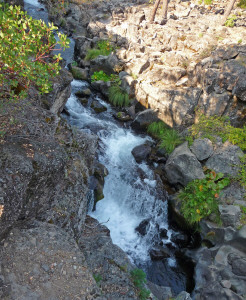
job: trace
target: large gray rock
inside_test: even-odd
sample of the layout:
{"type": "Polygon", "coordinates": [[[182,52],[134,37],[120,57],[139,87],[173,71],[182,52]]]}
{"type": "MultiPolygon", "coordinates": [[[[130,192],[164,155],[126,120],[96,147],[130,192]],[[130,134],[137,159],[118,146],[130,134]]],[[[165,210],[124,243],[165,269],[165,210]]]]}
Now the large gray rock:
{"type": "Polygon", "coordinates": [[[203,171],[202,166],[193,153],[189,150],[188,146],[188,142],[185,142],[174,150],[168,159],[164,169],[166,174],[167,178],[171,184],[175,184],[179,183],[185,186],[191,181],[195,179],[201,179],[205,177],[203,171]]]}
{"type": "Polygon", "coordinates": [[[158,116],[158,112],[151,109],[147,109],[143,111],[139,113],[138,113],[133,122],[131,125],[134,129],[146,129],[148,125],[152,124],[151,123],[159,121],[158,116]]]}
{"type": "Polygon", "coordinates": [[[0,299],[20,299],[33,300],[44,299],[48,300],[57,299],[98,299],[102,300],[101,292],[94,279],[91,272],[86,263],[84,255],[79,249],[77,244],[68,232],[54,225],[40,222],[33,222],[28,229],[14,229],[4,243],[4,247],[1,247],[0,256],[1,262],[0,275],[2,288],[0,290],[0,299]]]}
{"type": "Polygon", "coordinates": [[[227,205],[219,205],[220,216],[224,226],[231,226],[235,228],[235,227],[239,225],[240,221],[241,211],[239,206],[227,205]]]}
{"type": "Polygon", "coordinates": [[[227,141],[217,149],[216,150],[211,157],[207,160],[206,165],[206,167],[215,171],[216,172],[220,172],[224,174],[226,176],[230,175],[235,177],[238,173],[240,164],[240,159],[243,155],[242,151],[238,146],[234,145],[227,141]]]}
{"type": "Polygon", "coordinates": [[[147,159],[147,158],[150,154],[151,153],[151,149],[150,145],[146,144],[143,144],[135,147],[134,148],[131,152],[135,159],[137,163],[143,162],[142,161],[147,159]]]}
{"type": "Polygon", "coordinates": [[[100,55],[94,59],[90,61],[90,74],[92,74],[96,71],[103,71],[107,74],[110,74],[121,71],[122,69],[122,62],[118,59],[116,55],[112,54],[108,55],[110,56],[106,56],[100,55]]]}
{"type": "Polygon", "coordinates": [[[246,102],[246,75],[243,75],[239,77],[237,82],[232,92],[235,95],[242,101],[246,102]]]}
{"type": "Polygon", "coordinates": [[[202,161],[208,158],[212,155],[213,151],[213,147],[212,142],[208,139],[207,138],[201,139],[200,138],[195,140],[190,148],[192,152],[197,158],[200,161],[202,161]]]}
{"type": "Polygon", "coordinates": [[[74,79],[81,80],[88,80],[88,71],[87,69],[83,69],[75,66],[72,66],[71,69],[72,74],[74,78],[74,79]]]}

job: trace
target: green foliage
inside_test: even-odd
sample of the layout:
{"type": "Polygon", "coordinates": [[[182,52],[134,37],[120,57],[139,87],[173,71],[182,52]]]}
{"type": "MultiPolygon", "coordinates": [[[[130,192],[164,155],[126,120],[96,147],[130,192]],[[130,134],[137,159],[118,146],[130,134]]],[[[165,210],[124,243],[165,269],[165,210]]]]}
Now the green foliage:
{"type": "Polygon", "coordinates": [[[237,18],[236,15],[232,15],[230,18],[229,16],[225,23],[225,26],[230,27],[234,27],[235,23],[234,21],[238,19],[237,18]]]}
{"type": "Polygon", "coordinates": [[[165,131],[165,132],[161,137],[161,142],[160,147],[165,149],[169,155],[178,145],[180,145],[182,142],[182,140],[177,131],[173,129],[169,129],[165,131]]]}
{"type": "Polygon", "coordinates": [[[202,138],[208,138],[212,141],[215,141],[216,137],[217,136],[221,137],[223,142],[229,140],[233,144],[238,145],[243,151],[246,150],[246,125],[242,128],[237,128],[232,126],[228,118],[219,116],[212,116],[208,117],[200,114],[199,118],[199,122],[197,124],[193,124],[190,130],[191,137],[188,138],[190,143],[192,138],[193,139],[201,137],[202,138]]]}
{"type": "Polygon", "coordinates": [[[155,137],[161,141],[160,147],[163,148],[170,154],[175,148],[176,147],[182,143],[182,140],[177,131],[173,129],[168,128],[168,127],[164,122],[158,121],[160,122],[154,122],[149,125],[147,129],[147,132],[155,137]]]}
{"type": "Polygon", "coordinates": [[[138,289],[139,293],[139,299],[144,300],[148,299],[148,298],[150,295],[150,291],[144,288],[144,284],[145,285],[147,281],[146,280],[146,275],[144,271],[140,269],[136,268],[130,272],[132,280],[134,284],[138,289]]]}
{"type": "Polygon", "coordinates": [[[204,0],[204,4],[207,5],[211,5],[212,4],[212,0],[204,0]]]}
{"type": "Polygon", "coordinates": [[[99,274],[93,274],[93,278],[94,278],[97,284],[99,284],[102,279],[102,276],[99,274]]]}
{"type": "Polygon", "coordinates": [[[241,44],[243,40],[241,39],[240,39],[236,42],[239,44],[241,44]]]}
{"type": "Polygon", "coordinates": [[[108,75],[101,70],[101,71],[96,72],[95,71],[91,77],[91,80],[92,82],[101,80],[105,82],[109,81],[111,80],[111,76],[108,75]]]}
{"type": "Polygon", "coordinates": [[[52,57],[51,52],[59,44],[61,48],[69,48],[69,42],[65,34],[59,34],[60,41],[56,42],[53,32],[57,28],[52,24],[46,25],[44,21],[33,19],[24,12],[18,7],[9,6],[5,4],[0,4],[0,91],[0,96],[4,98],[15,99],[19,99],[26,96],[26,90],[34,83],[42,93],[48,93],[51,89],[50,77],[58,74],[60,69],[59,62],[62,59],[59,53],[52,57]]]}
{"type": "Polygon", "coordinates": [[[243,9],[246,9],[246,0],[240,0],[237,6],[243,9]]]}
{"type": "Polygon", "coordinates": [[[199,222],[203,218],[207,217],[212,213],[219,215],[217,198],[218,198],[222,189],[228,185],[230,181],[229,178],[223,178],[223,174],[221,173],[216,174],[214,171],[210,171],[208,170],[206,174],[204,179],[197,179],[192,181],[179,193],[178,197],[182,200],[181,205],[181,211],[184,217],[189,224],[193,224],[199,222]]]}
{"type": "Polygon", "coordinates": [[[241,165],[240,163],[240,169],[237,176],[237,180],[240,182],[241,186],[245,188],[246,190],[246,154],[244,155],[240,158],[241,165]]]}
{"type": "Polygon", "coordinates": [[[166,124],[164,122],[160,121],[158,122],[154,122],[149,125],[147,129],[147,132],[152,135],[156,138],[159,138],[160,140],[161,137],[168,128],[166,124]]]}
{"type": "Polygon", "coordinates": [[[113,84],[109,89],[109,101],[115,106],[120,106],[120,107],[124,106],[128,106],[130,102],[128,93],[121,88],[118,84],[113,84]]]}
{"type": "Polygon", "coordinates": [[[240,227],[242,227],[244,225],[246,225],[246,207],[241,205],[240,206],[241,212],[241,216],[240,220],[241,226],[240,227]]]}
{"type": "Polygon", "coordinates": [[[98,42],[96,48],[88,49],[87,54],[85,58],[86,61],[91,60],[95,58],[100,55],[102,55],[106,56],[110,54],[115,48],[111,45],[109,41],[105,40],[102,40],[98,42]]]}

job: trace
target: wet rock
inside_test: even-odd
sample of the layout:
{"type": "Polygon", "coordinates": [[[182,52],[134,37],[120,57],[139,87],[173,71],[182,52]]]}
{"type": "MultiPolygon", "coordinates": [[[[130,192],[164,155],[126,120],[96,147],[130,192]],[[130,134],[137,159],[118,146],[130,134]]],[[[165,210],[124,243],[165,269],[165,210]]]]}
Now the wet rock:
{"type": "Polygon", "coordinates": [[[158,286],[160,285],[155,284],[152,282],[148,281],[147,284],[148,287],[155,297],[160,300],[166,300],[170,299],[173,295],[172,296],[172,291],[170,287],[158,286]]]}
{"type": "Polygon", "coordinates": [[[71,66],[71,72],[74,78],[74,79],[81,80],[88,80],[88,71],[87,69],[83,69],[75,66],[71,66]]]}
{"type": "Polygon", "coordinates": [[[176,148],[169,157],[166,164],[164,169],[166,174],[167,178],[171,184],[175,184],[179,183],[184,186],[194,179],[200,179],[204,178],[204,175],[202,167],[200,163],[192,152],[188,149],[188,142],[186,142],[176,148]]]}
{"type": "Polygon", "coordinates": [[[79,98],[80,103],[85,106],[88,104],[89,99],[87,98],[79,98]]]}
{"type": "Polygon", "coordinates": [[[171,257],[170,256],[170,253],[168,249],[166,248],[158,247],[160,248],[157,248],[151,249],[149,253],[152,260],[161,260],[167,258],[171,257]]]}
{"type": "Polygon", "coordinates": [[[132,117],[124,112],[119,112],[115,114],[114,113],[114,117],[120,121],[123,122],[127,122],[132,120],[132,117]]]}
{"type": "Polygon", "coordinates": [[[92,88],[96,90],[101,92],[104,96],[108,97],[109,93],[109,87],[111,86],[110,82],[105,82],[101,80],[102,81],[96,81],[91,83],[92,88]]]}
{"type": "Polygon", "coordinates": [[[135,159],[137,163],[141,163],[143,161],[147,159],[151,152],[151,148],[149,144],[143,144],[135,147],[134,148],[131,152],[135,159]]]}
{"type": "Polygon", "coordinates": [[[148,125],[152,124],[151,123],[159,121],[158,116],[156,115],[158,115],[157,111],[155,111],[151,109],[147,109],[143,111],[139,113],[138,113],[133,122],[131,125],[134,129],[146,129],[148,125]]]}
{"type": "Polygon", "coordinates": [[[98,101],[96,100],[94,100],[91,105],[91,109],[92,107],[96,113],[99,113],[107,110],[107,108],[102,104],[98,101]]]}
{"type": "Polygon", "coordinates": [[[148,230],[149,226],[150,219],[148,219],[141,221],[141,223],[134,229],[143,236],[146,235],[148,230]]]}
{"type": "Polygon", "coordinates": [[[91,94],[91,90],[89,88],[85,88],[81,90],[76,92],[75,95],[78,97],[83,97],[81,98],[85,97],[89,97],[91,94]]]}
{"type": "Polygon", "coordinates": [[[168,230],[164,228],[162,228],[159,230],[159,234],[161,238],[166,239],[168,238],[168,234],[167,236],[168,230]]]}
{"type": "Polygon", "coordinates": [[[246,258],[242,259],[243,258],[239,258],[234,260],[233,261],[231,265],[232,265],[232,272],[236,275],[241,276],[245,276],[246,278],[246,258]]]}
{"type": "Polygon", "coordinates": [[[220,172],[224,174],[226,176],[230,175],[231,176],[236,176],[239,170],[240,163],[240,157],[244,155],[242,151],[238,146],[234,145],[233,145],[229,142],[227,140],[224,144],[219,147],[207,161],[206,163],[206,167],[215,171],[216,172],[220,172]]]}
{"type": "Polygon", "coordinates": [[[181,248],[183,248],[187,247],[189,243],[189,239],[187,235],[180,233],[176,234],[173,234],[171,238],[171,241],[177,245],[181,248]]]}
{"type": "Polygon", "coordinates": [[[213,152],[213,147],[212,143],[209,139],[205,138],[203,139],[198,139],[194,140],[194,141],[191,147],[190,148],[192,152],[196,157],[199,161],[202,161],[209,158],[212,154],[213,152]]]}

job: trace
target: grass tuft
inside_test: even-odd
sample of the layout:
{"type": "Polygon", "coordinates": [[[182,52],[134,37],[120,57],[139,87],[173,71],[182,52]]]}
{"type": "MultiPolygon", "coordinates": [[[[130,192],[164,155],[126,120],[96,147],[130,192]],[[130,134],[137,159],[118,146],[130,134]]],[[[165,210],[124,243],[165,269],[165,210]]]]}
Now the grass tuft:
{"type": "Polygon", "coordinates": [[[115,85],[114,83],[109,89],[109,101],[115,106],[120,106],[120,107],[124,106],[128,106],[130,102],[128,93],[122,89],[119,85],[115,85]]]}

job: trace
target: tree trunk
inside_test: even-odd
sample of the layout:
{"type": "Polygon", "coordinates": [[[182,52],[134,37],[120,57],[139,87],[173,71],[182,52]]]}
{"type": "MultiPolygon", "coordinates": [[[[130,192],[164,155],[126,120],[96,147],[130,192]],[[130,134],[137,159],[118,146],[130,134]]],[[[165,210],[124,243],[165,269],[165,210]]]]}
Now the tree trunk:
{"type": "Polygon", "coordinates": [[[167,19],[167,13],[169,0],[163,0],[163,11],[162,16],[163,14],[163,19],[167,19]]]}
{"type": "Polygon", "coordinates": [[[153,22],[155,18],[156,12],[160,3],[161,0],[156,0],[152,13],[150,20],[150,22],[153,22]]]}
{"type": "Polygon", "coordinates": [[[231,12],[232,9],[236,1],[237,0],[231,0],[225,13],[222,19],[222,25],[224,25],[231,12]]]}

